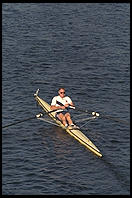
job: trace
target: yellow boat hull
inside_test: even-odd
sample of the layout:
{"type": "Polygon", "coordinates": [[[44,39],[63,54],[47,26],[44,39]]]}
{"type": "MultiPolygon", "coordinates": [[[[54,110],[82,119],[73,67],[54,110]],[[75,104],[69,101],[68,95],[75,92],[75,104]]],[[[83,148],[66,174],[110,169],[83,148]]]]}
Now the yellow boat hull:
{"type": "MultiPolygon", "coordinates": [[[[95,154],[100,157],[102,157],[102,155],[99,150],[85,135],[78,129],[69,129],[64,126],[57,118],[56,120],[55,114],[57,113],[53,112],[52,113],[48,113],[49,116],[61,127],[72,136],[82,144],[95,154]]],[[[42,108],[45,112],[47,112],[51,111],[50,106],[49,104],[36,95],[35,98],[38,103],[42,108]]]]}

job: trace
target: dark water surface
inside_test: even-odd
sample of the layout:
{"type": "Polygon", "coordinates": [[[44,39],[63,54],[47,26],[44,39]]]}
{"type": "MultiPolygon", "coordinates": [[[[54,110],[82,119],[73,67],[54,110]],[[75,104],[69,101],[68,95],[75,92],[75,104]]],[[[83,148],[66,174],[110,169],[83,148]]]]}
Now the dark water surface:
{"type": "MultiPolygon", "coordinates": [[[[78,3],[74,4],[70,3],[3,3],[2,10],[3,14],[2,23],[3,58],[2,73],[2,122],[3,126],[13,122],[27,118],[35,115],[40,112],[36,105],[33,95],[37,88],[40,88],[40,96],[50,104],[51,98],[57,94],[58,87],[65,87],[68,95],[72,98],[73,102],[79,107],[85,109],[89,109],[115,117],[125,121],[129,121],[130,111],[130,43],[130,5],[126,3],[107,3],[78,3]]],[[[2,136],[2,191],[3,195],[48,195],[52,194],[61,195],[99,195],[130,194],[130,127],[121,123],[106,119],[100,118],[85,125],[82,130],[101,151],[103,158],[99,158],[92,153],[63,130],[59,128],[36,119],[3,129],[2,136]]]]}

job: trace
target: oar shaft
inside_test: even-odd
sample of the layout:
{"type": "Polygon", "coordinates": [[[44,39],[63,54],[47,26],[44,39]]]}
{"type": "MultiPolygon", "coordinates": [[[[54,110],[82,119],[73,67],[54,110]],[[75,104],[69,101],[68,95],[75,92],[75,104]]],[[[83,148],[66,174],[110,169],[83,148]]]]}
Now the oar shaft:
{"type": "MultiPolygon", "coordinates": [[[[16,125],[23,122],[33,119],[35,119],[37,116],[37,118],[41,116],[42,116],[41,113],[35,116],[31,117],[30,117],[26,119],[12,123],[4,126],[1,128],[6,128],[11,126],[16,125]]],[[[47,113],[48,114],[52,113],[58,110],[57,108],[57,110],[53,110],[48,112],[44,112],[43,115],[47,113]]]]}
{"type": "Polygon", "coordinates": [[[117,119],[119,118],[113,118],[115,117],[105,115],[101,115],[102,118],[107,119],[114,120],[112,121],[119,122],[125,124],[127,124],[128,126],[129,122],[123,120],[117,119]]]}
{"type": "Polygon", "coordinates": [[[3,128],[7,128],[7,127],[15,125],[29,120],[36,118],[36,116],[34,116],[20,121],[18,121],[14,123],[9,124],[2,127],[3,128]]]}

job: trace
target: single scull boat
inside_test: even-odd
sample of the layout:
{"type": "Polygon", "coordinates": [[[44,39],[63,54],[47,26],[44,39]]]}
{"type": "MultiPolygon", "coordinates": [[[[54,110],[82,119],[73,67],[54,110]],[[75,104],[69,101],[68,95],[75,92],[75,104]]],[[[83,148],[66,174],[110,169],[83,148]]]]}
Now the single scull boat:
{"type": "Polygon", "coordinates": [[[39,97],[38,94],[39,88],[34,95],[35,99],[40,106],[41,106],[45,113],[46,112],[57,124],[57,125],[64,129],[65,129],[66,133],[67,132],[82,144],[85,146],[91,151],[95,154],[100,157],[102,157],[102,155],[100,151],[89,139],[89,138],[84,135],[80,130],[80,129],[77,128],[73,129],[69,129],[67,126],[67,128],[63,125],[61,121],[58,120],[55,116],[56,112],[51,111],[50,106],[50,105],[39,97]]]}

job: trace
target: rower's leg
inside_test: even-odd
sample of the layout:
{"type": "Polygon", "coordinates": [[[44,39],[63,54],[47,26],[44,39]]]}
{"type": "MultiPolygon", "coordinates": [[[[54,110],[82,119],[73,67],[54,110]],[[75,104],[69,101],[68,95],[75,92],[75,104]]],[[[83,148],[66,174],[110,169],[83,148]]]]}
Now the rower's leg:
{"type": "Polygon", "coordinates": [[[67,123],[65,115],[64,116],[61,112],[60,114],[59,112],[58,117],[62,122],[64,125],[65,126],[67,126],[67,123]]]}
{"type": "Polygon", "coordinates": [[[66,120],[67,120],[69,125],[73,124],[73,122],[71,118],[70,113],[66,113],[65,116],[66,120]]]}

